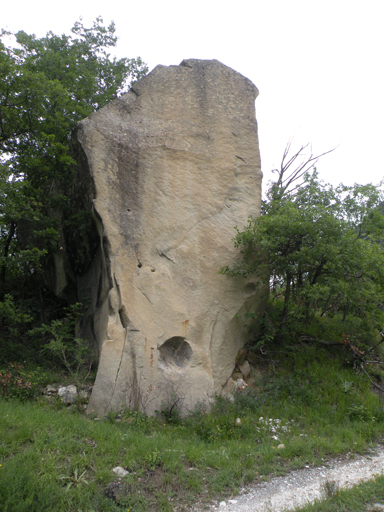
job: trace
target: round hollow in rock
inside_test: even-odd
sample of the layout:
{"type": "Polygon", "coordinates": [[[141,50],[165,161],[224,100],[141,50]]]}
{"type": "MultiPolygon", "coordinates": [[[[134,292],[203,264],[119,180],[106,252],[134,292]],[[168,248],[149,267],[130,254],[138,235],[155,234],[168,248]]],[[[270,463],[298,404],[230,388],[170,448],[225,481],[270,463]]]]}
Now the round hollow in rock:
{"type": "Polygon", "coordinates": [[[192,358],[192,350],[190,344],[186,341],[184,337],[174,336],[165,341],[159,348],[160,355],[159,360],[159,367],[164,370],[171,370],[179,372],[185,371],[188,367],[192,358]]]}
{"type": "Polygon", "coordinates": [[[243,294],[246,298],[255,294],[257,290],[257,287],[255,283],[249,283],[243,287],[243,294]]]}

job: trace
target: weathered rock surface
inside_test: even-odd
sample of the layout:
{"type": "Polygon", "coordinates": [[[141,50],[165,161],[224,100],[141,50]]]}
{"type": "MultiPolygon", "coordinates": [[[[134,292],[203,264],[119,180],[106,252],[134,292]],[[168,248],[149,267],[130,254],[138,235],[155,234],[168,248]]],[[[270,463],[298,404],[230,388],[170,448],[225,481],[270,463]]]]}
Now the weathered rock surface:
{"type": "Polygon", "coordinates": [[[121,476],[121,477],[125,476],[129,474],[130,473],[123,468],[124,467],[118,466],[114,468],[113,469],[113,473],[117,475],[117,476],[121,476]]]}
{"type": "Polygon", "coordinates": [[[59,387],[58,392],[58,394],[64,404],[70,404],[74,403],[77,399],[78,395],[76,386],[74,385],[67,385],[69,386],[59,387]]]}
{"type": "Polygon", "coordinates": [[[77,176],[72,198],[93,210],[89,236],[66,232],[66,246],[56,262],[57,269],[64,268],[65,260],[71,264],[71,277],[58,273],[56,287],[63,295],[69,280],[76,281],[78,300],[90,305],[81,325],[82,335],[94,340],[100,352],[99,367],[88,410],[103,416],[109,409],[118,410],[122,405],[139,406],[151,413],[173,394],[184,399],[187,408],[223,389],[234,368],[237,354],[246,341],[247,333],[237,315],[245,313],[247,309],[262,310],[261,291],[254,279],[236,279],[218,274],[220,267],[234,262],[239,256],[231,241],[235,233],[234,226],[244,227],[249,215],[259,215],[261,190],[261,172],[254,104],[258,91],[248,79],[217,61],[185,60],[178,66],[158,66],[123,96],[79,123],[77,131],[77,176]]]}

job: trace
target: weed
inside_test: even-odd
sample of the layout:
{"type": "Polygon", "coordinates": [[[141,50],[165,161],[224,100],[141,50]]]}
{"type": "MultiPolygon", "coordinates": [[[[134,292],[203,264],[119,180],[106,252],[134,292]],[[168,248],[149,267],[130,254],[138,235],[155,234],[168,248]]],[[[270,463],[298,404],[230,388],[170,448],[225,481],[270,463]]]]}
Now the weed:
{"type": "Polygon", "coordinates": [[[162,464],[162,457],[160,453],[156,448],[155,450],[150,452],[146,455],[144,459],[146,468],[151,471],[155,470],[156,468],[162,464]]]}
{"type": "Polygon", "coordinates": [[[86,474],[87,470],[84,470],[80,475],[77,466],[74,470],[72,475],[68,476],[61,476],[57,477],[58,480],[67,481],[66,490],[67,492],[72,486],[76,487],[81,485],[82,484],[88,485],[90,483],[85,479],[84,475],[86,474]]]}
{"type": "Polygon", "coordinates": [[[76,322],[80,317],[83,306],[81,303],[77,303],[67,308],[67,315],[64,319],[58,320],[54,320],[48,325],[44,324],[40,327],[34,329],[29,332],[30,336],[41,335],[47,342],[44,346],[45,352],[49,353],[66,368],[73,378],[77,380],[86,380],[92,370],[91,351],[89,345],[85,340],[74,336],[76,322]]]}
{"type": "Polygon", "coordinates": [[[166,398],[162,400],[161,405],[160,411],[156,411],[165,421],[176,424],[181,423],[183,414],[182,408],[185,397],[180,395],[179,387],[171,383],[165,389],[166,394],[166,398]]]}
{"type": "Polygon", "coordinates": [[[138,430],[142,430],[144,432],[149,432],[154,424],[154,418],[150,416],[147,416],[143,413],[139,411],[127,409],[123,405],[119,414],[123,422],[138,430]]]}
{"type": "Polygon", "coordinates": [[[352,420],[359,420],[365,422],[375,422],[376,418],[370,410],[364,405],[351,404],[348,409],[347,414],[352,420]]]}
{"type": "Polygon", "coordinates": [[[155,386],[151,385],[147,386],[144,381],[145,379],[142,373],[138,376],[134,371],[130,380],[126,383],[125,398],[124,403],[121,408],[139,412],[145,415],[147,414],[147,410],[151,402],[157,398],[158,390],[155,386]]]}
{"type": "Polygon", "coordinates": [[[111,423],[113,423],[118,419],[119,413],[115,411],[109,410],[106,415],[107,420],[111,423]]]}
{"type": "Polygon", "coordinates": [[[336,495],[339,491],[339,486],[337,482],[332,480],[327,480],[323,482],[321,486],[321,490],[322,494],[325,499],[330,498],[331,498],[336,495]]]}
{"type": "Polygon", "coordinates": [[[354,383],[346,380],[341,379],[341,387],[345,394],[351,391],[353,384],[354,383]]]}

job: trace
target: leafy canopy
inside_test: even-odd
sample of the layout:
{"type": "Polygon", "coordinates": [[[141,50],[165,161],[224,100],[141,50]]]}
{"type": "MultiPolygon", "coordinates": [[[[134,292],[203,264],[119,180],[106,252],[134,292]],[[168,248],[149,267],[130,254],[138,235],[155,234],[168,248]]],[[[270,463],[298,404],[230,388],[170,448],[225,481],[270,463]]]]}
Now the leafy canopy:
{"type": "MultiPolygon", "coordinates": [[[[11,306],[15,308],[13,318],[20,318],[19,310],[40,321],[47,320],[46,292],[43,280],[47,259],[53,253],[58,251],[63,219],[58,212],[65,212],[68,201],[65,193],[73,179],[74,160],[69,150],[71,133],[77,122],[102,107],[128,89],[130,83],[146,74],[147,68],[140,58],[115,59],[107,52],[116,45],[115,25],[104,26],[103,21],[99,16],[90,28],[85,27],[81,20],[75,23],[70,35],[56,35],[50,32],[42,39],[19,30],[14,36],[16,44],[12,47],[4,45],[5,37],[11,35],[3,30],[0,35],[0,307],[5,299],[7,306],[0,310],[0,336],[21,338],[20,328],[10,332],[10,316],[4,314],[11,306]]],[[[48,303],[55,302],[52,295],[48,303]]]]}
{"type": "Polygon", "coordinates": [[[343,333],[364,343],[374,342],[384,324],[383,306],[384,302],[384,218],[379,208],[383,200],[383,189],[373,184],[335,187],[320,181],[315,166],[317,157],[309,156],[292,173],[291,166],[296,164],[306,148],[302,148],[289,160],[287,150],[276,180],[270,184],[267,194],[267,200],[263,201],[261,218],[251,217],[243,230],[238,229],[233,243],[240,249],[241,259],[239,264],[221,269],[224,274],[245,276],[254,275],[269,287],[270,297],[260,336],[261,342],[270,339],[287,341],[298,335],[310,335],[335,340],[340,339],[343,333]]]}

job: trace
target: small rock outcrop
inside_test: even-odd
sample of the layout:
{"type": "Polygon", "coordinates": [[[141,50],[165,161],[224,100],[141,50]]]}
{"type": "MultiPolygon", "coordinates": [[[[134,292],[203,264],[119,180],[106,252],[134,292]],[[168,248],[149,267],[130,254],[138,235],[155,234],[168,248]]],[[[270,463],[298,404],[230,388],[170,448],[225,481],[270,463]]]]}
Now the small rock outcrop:
{"type": "Polygon", "coordinates": [[[61,399],[64,404],[70,404],[74,403],[77,399],[78,395],[76,386],[74,385],[69,385],[67,386],[59,387],[58,391],[58,395],[61,399]]]}
{"type": "Polygon", "coordinates": [[[261,197],[261,174],[255,110],[256,88],[248,79],[217,61],[185,60],[178,66],[159,66],[133,86],[129,92],[79,123],[75,136],[74,150],[77,163],[77,173],[71,196],[73,208],[92,212],[87,227],[81,231],[76,225],[64,232],[65,244],[56,259],[56,291],[63,296],[74,296],[88,306],[80,327],[81,335],[94,341],[99,353],[99,367],[88,410],[101,415],[124,406],[141,408],[152,414],[170,396],[178,396],[187,408],[223,390],[234,368],[237,354],[247,340],[247,333],[239,317],[248,310],[263,311],[263,292],[254,278],[233,278],[219,274],[220,267],[232,264],[239,256],[232,243],[235,225],[242,229],[250,215],[259,216],[261,197]]]}

